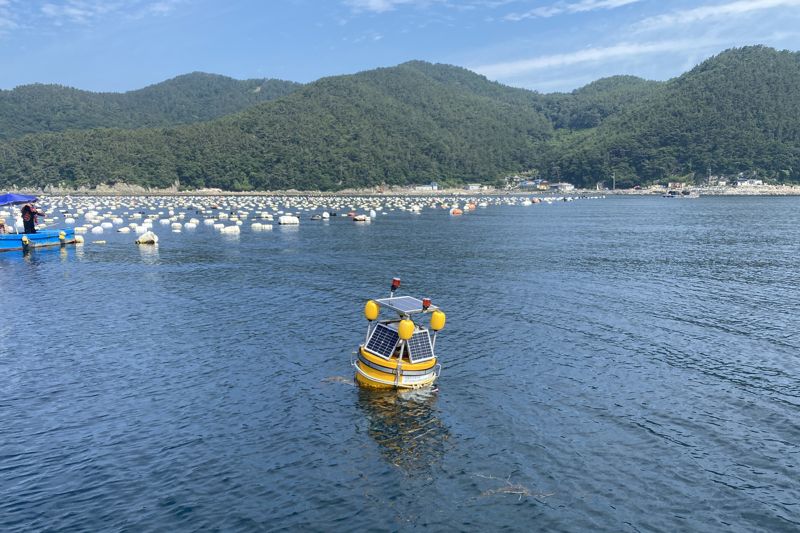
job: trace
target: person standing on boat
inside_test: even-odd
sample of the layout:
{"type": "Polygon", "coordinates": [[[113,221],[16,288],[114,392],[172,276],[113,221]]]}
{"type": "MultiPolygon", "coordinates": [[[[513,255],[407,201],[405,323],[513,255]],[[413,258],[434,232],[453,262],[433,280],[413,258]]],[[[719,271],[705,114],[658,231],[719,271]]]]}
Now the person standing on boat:
{"type": "Polygon", "coordinates": [[[46,214],[42,211],[35,208],[32,202],[24,205],[21,210],[24,228],[24,233],[31,234],[36,233],[35,225],[37,221],[37,216],[43,216],[46,214]]]}

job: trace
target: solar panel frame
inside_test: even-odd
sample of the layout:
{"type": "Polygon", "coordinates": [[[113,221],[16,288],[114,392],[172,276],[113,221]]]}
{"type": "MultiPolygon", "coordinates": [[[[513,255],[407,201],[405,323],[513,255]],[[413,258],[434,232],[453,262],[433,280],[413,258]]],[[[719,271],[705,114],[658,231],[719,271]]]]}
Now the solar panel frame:
{"type": "Polygon", "coordinates": [[[425,329],[422,329],[415,332],[407,342],[407,349],[410,361],[413,363],[423,362],[434,358],[435,356],[432,345],[429,331],[425,329]]]}
{"type": "Polygon", "coordinates": [[[396,347],[399,340],[399,335],[396,330],[385,324],[377,324],[371,333],[365,347],[367,351],[377,356],[387,359],[391,357],[396,347]]]}
{"type": "MultiPolygon", "coordinates": [[[[386,298],[375,300],[380,305],[406,315],[421,313],[424,311],[421,300],[417,298],[409,296],[397,296],[399,297],[386,298]]],[[[431,305],[426,311],[433,311],[439,308],[437,306],[431,305]]]]}

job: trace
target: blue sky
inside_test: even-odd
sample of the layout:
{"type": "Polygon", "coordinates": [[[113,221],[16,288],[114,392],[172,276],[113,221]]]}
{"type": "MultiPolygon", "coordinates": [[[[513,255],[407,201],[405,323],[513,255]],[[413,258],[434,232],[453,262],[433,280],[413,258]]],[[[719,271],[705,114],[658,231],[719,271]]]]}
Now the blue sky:
{"type": "Polygon", "coordinates": [[[800,50],[800,0],[282,0],[0,0],[0,89],[36,82],[57,83],[94,91],[122,91],[140,88],[187,72],[200,71],[222,74],[240,79],[269,77],[306,82],[328,75],[345,74],[416,59],[460,65],[507,84],[546,92],[571,90],[604,76],[626,73],[661,80],[676,76],[708,57],[731,47],[758,43],[789,50],[800,50]]]}

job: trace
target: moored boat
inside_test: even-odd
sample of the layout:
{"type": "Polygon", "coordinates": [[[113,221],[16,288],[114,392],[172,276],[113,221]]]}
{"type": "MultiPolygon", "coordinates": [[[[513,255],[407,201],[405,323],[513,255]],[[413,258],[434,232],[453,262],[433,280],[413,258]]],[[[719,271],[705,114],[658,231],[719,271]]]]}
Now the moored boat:
{"type": "Polygon", "coordinates": [[[364,313],[369,323],[366,340],[359,348],[357,355],[353,360],[356,381],[362,386],[387,389],[414,389],[432,385],[440,374],[441,369],[435,354],[436,335],[445,325],[445,314],[427,298],[420,299],[409,296],[394,297],[394,293],[400,285],[400,278],[394,278],[389,298],[370,300],[365,304],[364,313]],[[429,329],[413,321],[430,314],[429,329]],[[398,316],[378,321],[382,309],[398,316]]]}
{"type": "MultiPolygon", "coordinates": [[[[35,248],[39,248],[57,246],[63,246],[77,243],[74,229],[62,229],[60,230],[40,230],[33,233],[0,233],[0,252],[13,251],[28,251],[35,248]]],[[[0,206],[4,206],[24,204],[37,201],[37,197],[13,194],[0,195],[0,206]]]]}
{"type": "Polygon", "coordinates": [[[38,248],[67,245],[77,243],[74,229],[64,229],[62,230],[44,230],[31,234],[18,233],[14,234],[0,234],[0,252],[9,251],[26,251],[34,248],[38,248]]]}

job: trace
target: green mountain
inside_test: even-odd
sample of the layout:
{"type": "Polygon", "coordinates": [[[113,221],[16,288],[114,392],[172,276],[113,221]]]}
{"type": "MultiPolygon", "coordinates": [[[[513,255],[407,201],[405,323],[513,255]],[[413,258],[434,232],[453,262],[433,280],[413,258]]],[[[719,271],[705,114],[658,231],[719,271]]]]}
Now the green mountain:
{"type": "Polygon", "coordinates": [[[658,92],[664,83],[646,80],[633,76],[615,76],[600,79],[570,93],[556,93],[545,95],[541,99],[544,104],[543,111],[557,129],[581,130],[597,127],[606,119],[658,92]]]}
{"type": "MultiPolygon", "coordinates": [[[[50,184],[81,186],[120,182],[164,188],[178,181],[186,188],[215,187],[234,190],[269,189],[334,189],[384,184],[495,182],[510,173],[535,169],[540,176],[587,186],[615,177],[621,186],[676,178],[703,181],[708,173],[731,175],[749,171],[779,182],[800,182],[800,63],[800,54],[760,47],[727,50],[668,82],[652,82],[629,76],[607,77],[570,93],[543,94],[504,86],[462,68],[416,61],[352,75],[325,78],[304,86],[280,86],[267,102],[253,102],[264,82],[241,82],[202,74],[209,87],[199,90],[197,74],[116,97],[128,99],[127,120],[109,118],[122,108],[92,107],[92,113],[67,112],[31,105],[31,116],[40,116],[25,131],[70,129],[60,133],[37,133],[0,141],[0,185],[39,186],[50,184]],[[231,87],[246,87],[231,103],[231,87]],[[93,121],[115,128],[88,128],[93,121]],[[143,128],[150,119],[163,127],[143,128]]],[[[23,116],[18,107],[0,108],[0,116],[23,116]]]]}
{"type": "Polygon", "coordinates": [[[222,76],[202,73],[192,73],[141,89],[124,93],[96,93],[55,85],[38,84],[23,86],[7,91],[0,90],[0,140],[12,138],[31,133],[63,131],[73,129],[88,129],[102,127],[133,128],[168,126],[209,120],[240,111],[256,104],[286,95],[301,87],[297,83],[271,79],[241,81],[222,76]]]}
{"type": "Polygon", "coordinates": [[[553,134],[549,121],[531,105],[532,92],[500,86],[462,68],[414,62],[394,67],[322,79],[284,97],[211,122],[171,128],[139,130],[90,130],[26,136],[0,144],[0,183],[39,187],[45,184],[91,185],[121,182],[165,187],[179,180],[184,187],[217,187],[234,190],[300,188],[329,189],[370,186],[378,183],[401,184],[438,181],[488,181],[504,173],[531,167],[537,147],[553,134]]]}
{"type": "Polygon", "coordinates": [[[800,54],[757,46],[729,50],[709,59],[683,75],[667,82],[638,101],[621,109],[594,129],[563,136],[550,144],[536,164],[577,184],[589,185],[616,175],[618,184],[629,185],[636,182],[665,181],[680,175],[702,182],[709,173],[728,175],[753,172],[778,182],[800,182],[800,54]]]}

